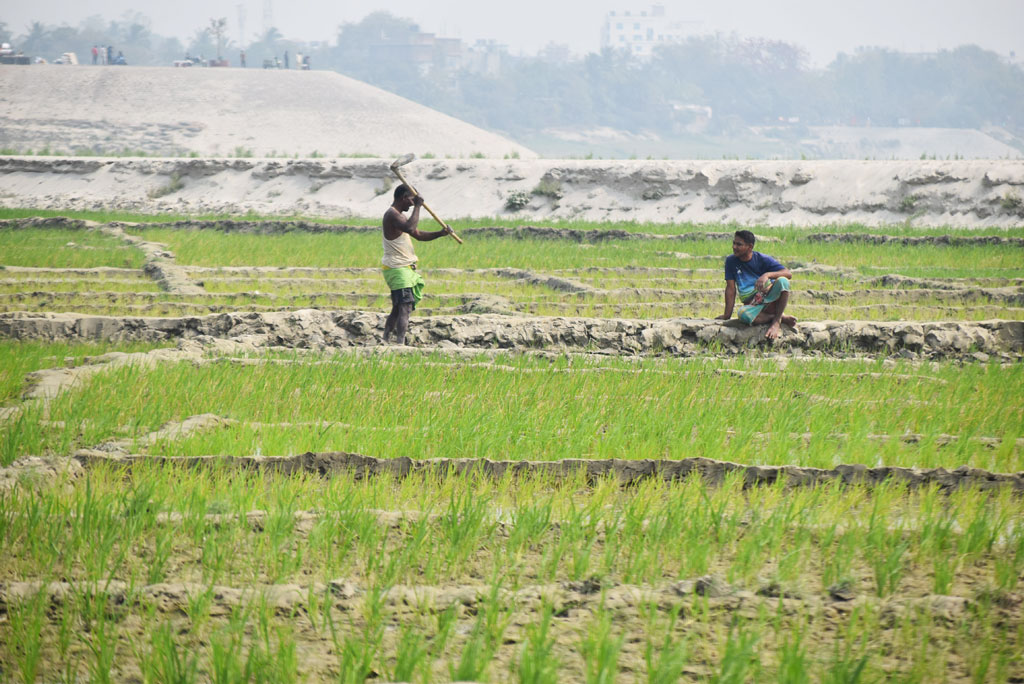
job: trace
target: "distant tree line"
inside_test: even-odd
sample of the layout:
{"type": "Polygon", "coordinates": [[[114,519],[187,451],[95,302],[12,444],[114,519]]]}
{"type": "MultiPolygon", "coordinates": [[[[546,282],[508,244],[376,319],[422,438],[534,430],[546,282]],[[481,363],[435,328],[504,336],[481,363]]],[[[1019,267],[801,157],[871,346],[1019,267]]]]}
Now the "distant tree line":
{"type": "Polygon", "coordinates": [[[881,48],[864,48],[851,55],[841,54],[824,69],[810,69],[804,49],[786,42],[729,35],[704,35],[656,48],[653,57],[643,61],[624,51],[608,50],[560,63],[540,56],[507,58],[499,76],[437,68],[421,73],[404,61],[402,51],[387,52],[386,44],[406,41],[418,30],[414,23],[379,12],[356,24],[346,24],[339,28],[337,43],[319,60],[321,64],[489,129],[518,133],[550,127],[607,127],[672,134],[692,124],[699,106],[710,107],[709,133],[727,133],[739,126],[856,124],[981,128],[986,125],[1004,126],[1019,134],[1024,132],[1024,70],[995,53],[972,45],[930,54],[909,54],[881,48]]]}
{"type": "Polygon", "coordinates": [[[149,18],[139,13],[127,12],[120,21],[107,21],[98,15],[87,18],[76,27],[66,25],[54,26],[46,25],[41,22],[32,22],[21,35],[14,35],[5,22],[0,22],[0,42],[12,42],[14,49],[27,55],[52,61],[66,52],[74,52],[82,63],[91,62],[91,50],[93,46],[113,46],[115,51],[123,51],[131,64],[168,64],[175,59],[180,59],[185,49],[180,40],[156,35],[150,29],[149,18]]]}
{"type": "MultiPolygon", "coordinates": [[[[499,74],[454,65],[439,54],[436,62],[410,64],[407,47],[424,41],[416,23],[377,11],[359,22],[340,25],[334,45],[287,40],[274,28],[245,45],[250,68],[288,52],[309,54],[316,69],[333,69],[483,127],[515,135],[550,128],[589,128],[601,126],[671,135],[691,128],[707,107],[713,114],[704,124],[709,134],[728,134],[745,125],[780,125],[791,128],[827,124],[868,124],[980,128],[987,125],[1000,125],[1019,135],[1024,134],[1024,70],[995,53],[972,45],[930,54],[910,54],[879,48],[864,48],[851,55],[841,54],[824,69],[809,69],[805,51],[786,42],[727,35],[703,35],[657,48],[650,59],[640,60],[623,51],[606,50],[569,61],[504,55],[499,74]]],[[[187,43],[153,34],[144,15],[129,12],[119,21],[107,22],[95,15],[75,27],[32,24],[18,37],[0,21],[0,37],[26,53],[51,58],[70,50],[86,62],[92,45],[113,45],[135,65],[166,65],[188,53],[213,57],[217,52],[216,38],[206,24],[187,43]]],[[[237,66],[240,46],[224,37],[220,51],[237,66]]]]}

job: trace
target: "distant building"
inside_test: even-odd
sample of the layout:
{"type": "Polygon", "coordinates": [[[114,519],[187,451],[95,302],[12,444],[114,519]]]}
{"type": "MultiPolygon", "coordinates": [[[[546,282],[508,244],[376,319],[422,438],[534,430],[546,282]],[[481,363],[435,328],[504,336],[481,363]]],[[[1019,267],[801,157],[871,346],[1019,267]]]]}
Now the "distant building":
{"type": "Polygon", "coordinates": [[[485,40],[479,39],[466,50],[464,56],[463,68],[472,73],[490,76],[496,76],[500,74],[509,57],[508,49],[506,45],[498,43],[493,40],[485,40]]]}
{"type": "Polygon", "coordinates": [[[625,49],[640,57],[650,57],[655,47],[663,44],[682,41],[685,37],[694,33],[700,22],[675,20],[668,16],[663,4],[654,4],[647,10],[636,11],[630,10],[608,12],[602,29],[601,48],[625,49]]]}
{"type": "Polygon", "coordinates": [[[537,54],[544,60],[550,63],[565,64],[571,60],[572,56],[569,45],[550,42],[537,54]]]}
{"type": "Polygon", "coordinates": [[[386,56],[397,57],[424,75],[437,71],[455,71],[463,67],[466,56],[466,51],[460,39],[454,38],[441,38],[432,33],[411,32],[396,40],[387,40],[369,45],[370,59],[381,59],[386,56]]]}

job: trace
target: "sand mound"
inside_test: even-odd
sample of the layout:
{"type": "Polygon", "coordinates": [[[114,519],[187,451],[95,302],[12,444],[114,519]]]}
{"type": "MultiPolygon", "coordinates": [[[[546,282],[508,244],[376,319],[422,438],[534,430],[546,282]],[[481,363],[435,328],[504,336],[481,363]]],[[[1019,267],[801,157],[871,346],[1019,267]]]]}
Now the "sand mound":
{"type": "Polygon", "coordinates": [[[467,157],[475,153],[498,158],[517,152],[521,157],[536,157],[531,151],[511,141],[385,91],[334,72],[248,69],[185,69],[145,67],[97,69],[41,66],[0,70],[0,87],[6,95],[0,103],[0,146],[17,149],[120,151],[126,148],[160,154],[195,152],[205,156],[236,154],[236,148],[260,156],[273,153],[306,156],[316,151],[325,156],[360,154],[395,156],[408,152],[467,157]]]}

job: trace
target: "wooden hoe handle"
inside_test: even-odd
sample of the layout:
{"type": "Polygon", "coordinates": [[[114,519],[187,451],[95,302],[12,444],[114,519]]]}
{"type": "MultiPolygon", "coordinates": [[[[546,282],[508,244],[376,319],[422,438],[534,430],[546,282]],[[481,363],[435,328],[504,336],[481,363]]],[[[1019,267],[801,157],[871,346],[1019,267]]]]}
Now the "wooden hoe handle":
{"type": "MultiPolygon", "coordinates": [[[[435,220],[441,225],[451,231],[449,234],[454,239],[461,245],[464,242],[451,230],[450,226],[440,219],[434,211],[424,202],[422,205],[435,220]]],[[[401,182],[407,186],[408,186],[415,196],[419,196],[419,194],[416,190],[403,176],[401,172],[398,168],[392,168],[393,171],[401,182]]]]}

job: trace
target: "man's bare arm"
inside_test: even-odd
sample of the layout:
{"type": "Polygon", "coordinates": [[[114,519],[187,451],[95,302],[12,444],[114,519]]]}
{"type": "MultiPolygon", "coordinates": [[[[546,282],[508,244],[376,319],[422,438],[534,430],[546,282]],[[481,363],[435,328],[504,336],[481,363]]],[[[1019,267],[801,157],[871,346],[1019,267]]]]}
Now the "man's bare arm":
{"type": "Polygon", "coordinates": [[[715,318],[718,320],[728,320],[731,318],[735,304],[736,294],[736,284],[735,280],[726,280],[725,297],[725,313],[715,318]]]}
{"type": "Polygon", "coordinates": [[[411,215],[407,218],[398,211],[389,212],[385,219],[385,227],[389,235],[389,239],[394,239],[402,232],[407,233],[413,238],[419,241],[431,241],[449,234],[447,227],[440,231],[419,231],[418,226],[420,215],[420,209],[423,204],[423,198],[417,195],[413,200],[414,205],[411,215]]]}
{"type": "Polygon", "coordinates": [[[792,280],[793,277],[791,272],[788,268],[784,268],[781,270],[762,274],[758,279],[755,285],[756,289],[760,290],[764,289],[765,285],[769,279],[774,280],[783,277],[792,280]]]}

